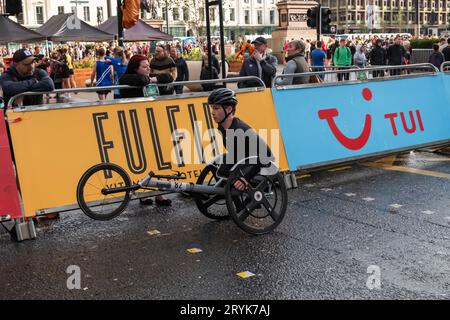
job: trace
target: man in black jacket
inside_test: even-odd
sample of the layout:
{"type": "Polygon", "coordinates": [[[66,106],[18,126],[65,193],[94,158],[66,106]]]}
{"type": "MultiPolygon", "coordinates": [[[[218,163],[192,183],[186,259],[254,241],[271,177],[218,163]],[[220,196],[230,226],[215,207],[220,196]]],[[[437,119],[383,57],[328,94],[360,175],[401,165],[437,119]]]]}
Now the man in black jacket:
{"type": "MultiPolygon", "coordinates": [[[[406,51],[401,43],[400,35],[395,38],[395,43],[392,45],[388,47],[387,52],[388,65],[392,66],[396,66],[401,65],[403,64],[406,51]]],[[[390,71],[391,76],[398,75],[400,75],[400,69],[394,69],[390,71]]]]}
{"type": "MultiPolygon", "coordinates": [[[[21,93],[30,92],[44,92],[54,90],[54,83],[46,71],[36,68],[36,62],[37,58],[27,49],[20,49],[15,52],[13,56],[13,66],[0,77],[0,85],[3,91],[3,97],[6,107],[11,97],[21,93]]],[[[20,104],[24,106],[43,104],[43,95],[37,95],[35,96],[26,96],[15,101],[15,106],[20,104]]]]}
{"type": "Polygon", "coordinates": [[[443,49],[442,52],[444,54],[445,62],[450,61],[450,36],[447,40],[448,46],[443,49]]]}
{"type": "MultiPolygon", "coordinates": [[[[177,49],[174,45],[174,47],[171,47],[170,54],[170,56],[174,61],[177,68],[177,77],[175,81],[177,82],[182,81],[189,81],[189,72],[188,67],[186,62],[182,56],[178,57],[177,49]]],[[[176,94],[182,94],[183,92],[183,86],[179,85],[175,86],[174,86],[176,94]]]]}
{"type": "MultiPolygon", "coordinates": [[[[382,41],[381,39],[377,39],[375,43],[375,45],[371,51],[369,57],[371,66],[382,66],[386,65],[387,54],[385,49],[381,47],[382,41]]],[[[379,77],[384,77],[384,70],[375,70],[377,71],[373,71],[373,76],[374,78],[379,77]]]]}
{"type": "MultiPolygon", "coordinates": [[[[255,49],[254,54],[243,62],[239,75],[240,77],[249,76],[255,76],[259,78],[264,82],[265,86],[270,88],[272,84],[272,79],[275,77],[277,65],[277,58],[267,53],[267,43],[266,39],[262,37],[257,37],[253,42],[255,49]]],[[[261,85],[256,81],[242,81],[238,83],[238,87],[241,88],[257,87],[261,85]]]]}

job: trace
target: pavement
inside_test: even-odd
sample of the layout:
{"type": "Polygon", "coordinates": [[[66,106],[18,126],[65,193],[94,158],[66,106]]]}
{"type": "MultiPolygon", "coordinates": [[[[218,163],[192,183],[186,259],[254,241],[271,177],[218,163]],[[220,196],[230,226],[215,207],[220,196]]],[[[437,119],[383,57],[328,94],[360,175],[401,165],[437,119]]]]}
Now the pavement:
{"type": "Polygon", "coordinates": [[[240,229],[231,221],[213,221],[201,215],[192,200],[178,195],[169,196],[174,200],[172,207],[143,206],[134,202],[119,218],[106,222],[94,221],[77,211],[62,214],[58,220],[40,221],[37,225],[37,239],[20,243],[11,242],[7,234],[0,235],[0,299],[254,299],[387,299],[450,299],[450,155],[449,151],[434,153],[428,150],[306,174],[298,174],[299,189],[289,190],[288,210],[284,220],[274,232],[261,236],[251,236],[240,229]],[[80,278],[79,289],[69,289],[73,274],[79,271],[80,278]],[[237,275],[247,271],[250,277],[243,278],[237,275]],[[201,249],[196,253],[188,252],[192,248],[201,249]]]}

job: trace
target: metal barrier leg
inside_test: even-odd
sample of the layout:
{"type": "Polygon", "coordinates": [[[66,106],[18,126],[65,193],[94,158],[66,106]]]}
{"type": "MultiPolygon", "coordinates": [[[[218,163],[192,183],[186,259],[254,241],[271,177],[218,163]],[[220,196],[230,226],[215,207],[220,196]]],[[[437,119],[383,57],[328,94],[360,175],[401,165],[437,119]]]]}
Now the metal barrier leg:
{"type": "Polygon", "coordinates": [[[19,218],[12,221],[4,222],[0,222],[0,223],[10,235],[12,240],[18,242],[22,242],[20,241],[35,239],[36,237],[36,231],[33,220],[29,218],[26,222],[23,218],[19,218]]]}

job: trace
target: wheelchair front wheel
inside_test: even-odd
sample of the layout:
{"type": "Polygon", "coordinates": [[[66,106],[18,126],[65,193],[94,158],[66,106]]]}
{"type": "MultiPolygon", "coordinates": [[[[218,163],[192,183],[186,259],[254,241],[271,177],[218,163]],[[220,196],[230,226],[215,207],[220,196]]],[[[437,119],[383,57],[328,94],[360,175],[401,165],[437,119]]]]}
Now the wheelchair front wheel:
{"type": "Polygon", "coordinates": [[[94,166],[87,170],[80,179],[77,188],[77,201],[81,210],[89,217],[96,220],[110,220],[122,213],[127,206],[130,200],[130,189],[105,195],[103,190],[117,188],[127,188],[131,186],[131,180],[127,173],[120,166],[109,163],[102,163],[94,166]]]}

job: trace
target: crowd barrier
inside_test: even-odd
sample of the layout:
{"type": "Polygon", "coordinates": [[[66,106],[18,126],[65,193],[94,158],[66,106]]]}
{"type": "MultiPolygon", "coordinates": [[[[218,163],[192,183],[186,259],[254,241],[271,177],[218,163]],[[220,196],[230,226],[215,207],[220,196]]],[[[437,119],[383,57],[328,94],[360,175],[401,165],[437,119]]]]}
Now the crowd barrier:
{"type": "MultiPolygon", "coordinates": [[[[422,73],[406,74],[393,77],[370,79],[366,81],[355,81],[332,85],[326,84],[313,84],[286,86],[275,86],[272,92],[290,169],[295,170],[306,170],[375,156],[391,152],[393,153],[433,145],[450,143],[448,96],[446,89],[446,76],[429,64],[403,66],[403,70],[424,68],[422,73]]],[[[359,71],[370,71],[395,69],[399,67],[370,67],[359,71]]],[[[311,75],[330,72],[329,71],[311,73],[311,75]]],[[[299,74],[286,76],[297,77],[299,74]]]]}
{"type": "MultiPolygon", "coordinates": [[[[101,102],[47,105],[12,109],[8,115],[22,197],[26,216],[31,216],[76,209],[76,187],[83,173],[92,166],[101,162],[111,162],[119,165],[126,170],[134,181],[138,181],[152,171],[170,175],[174,169],[186,174],[187,181],[195,182],[206,162],[223,151],[222,140],[219,133],[209,130],[217,127],[210,113],[210,107],[206,104],[208,92],[178,95],[114,100],[101,102]]],[[[243,119],[265,138],[273,152],[278,155],[279,167],[284,170],[288,170],[288,165],[279,133],[279,127],[272,101],[271,91],[263,86],[259,88],[238,90],[238,101],[237,116],[243,119]]],[[[219,81],[222,82],[235,82],[250,78],[236,78],[219,81]]]]}
{"type": "Polygon", "coordinates": [[[3,217],[0,221],[7,218],[12,219],[21,217],[21,209],[19,199],[19,195],[11,156],[9,140],[3,112],[4,111],[0,110],[0,216],[3,217]]]}
{"type": "MultiPolygon", "coordinates": [[[[190,182],[194,182],[208,159],[223,151],[220,137],[210,129],[216,127],[206,103],[208,92],[169,96],[36,106],[8,110],[8,116],[25,215],[30,216],[76,209],[76,186],[81,176],[90,166],[102,162],[113,162],[125,168],[135,182],[151,171],[169,174],[174,170],[184,172],[190,182]]],[[[404,74],[382,78],[332,83],[266,87],[239,90],[237,115],[257,130],[262,129],[267,133],[259,132],[277,154],[281,170],[307,170],[434,145],[450,144],[450,112],[448,107],[450,100],[450,74],[439,71],[429,64],[403,66],[404,74]]],[[[368,72],[400,68],[383,66],[360,69],[368,72]]],[[[242,77],[222,80],[212,80],[207,83],[244,81],[242,77]]],[[[325,71],[301,74],[305,76],[349,71],[325,71]]],[[[96,87],[76,91],[95,91],[96,87]]],[[[296,77],[300,75],[282,75],[296,77]]]]}

